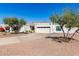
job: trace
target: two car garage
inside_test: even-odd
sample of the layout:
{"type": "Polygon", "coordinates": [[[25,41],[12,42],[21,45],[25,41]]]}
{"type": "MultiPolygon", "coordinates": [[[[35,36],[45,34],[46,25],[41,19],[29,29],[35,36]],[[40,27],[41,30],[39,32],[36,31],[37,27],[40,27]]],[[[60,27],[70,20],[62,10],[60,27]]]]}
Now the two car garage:
{"type": "Polygon", "coordinates": [[[50,27],[45,27],[41,26],[43,27],[37,27],[36,32],[39,33],[50,33],[50,29],[51,31],[50,27]]]}
{"type": "Polygon", "coordinates": [[[35,26],[35,33],[51,33],[51,27],[49,23],[37,23],[35,26]]]}

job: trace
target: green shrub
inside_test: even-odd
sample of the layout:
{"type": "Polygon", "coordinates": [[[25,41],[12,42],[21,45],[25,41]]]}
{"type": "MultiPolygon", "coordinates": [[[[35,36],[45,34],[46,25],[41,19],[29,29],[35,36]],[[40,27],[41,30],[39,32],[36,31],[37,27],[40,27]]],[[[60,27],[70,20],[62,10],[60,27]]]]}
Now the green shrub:
{"type": "Polygon", "coordinates": [[[26,31],[26,33],[33,33],[35,31],[31,30],[27,30],[29,31],[26,31]]]}

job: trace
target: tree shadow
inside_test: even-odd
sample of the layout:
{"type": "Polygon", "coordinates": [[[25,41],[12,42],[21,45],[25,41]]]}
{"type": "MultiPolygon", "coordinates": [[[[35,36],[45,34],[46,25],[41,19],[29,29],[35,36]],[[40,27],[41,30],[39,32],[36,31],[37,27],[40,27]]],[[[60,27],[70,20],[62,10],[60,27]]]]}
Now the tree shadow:
{"type": "Polygon", "coordinates": [[[52,37],[53,36],[48,36],[45,38],[49,38],[53,40],[54,41],[61,43],[63,42],[67,42],[67,43],[71,41],[71,40],[75,40],[79,42],[79,41],[73,38],[67,37],[66,38],[61,36],[57,37],[56,36],[52,37]]]}

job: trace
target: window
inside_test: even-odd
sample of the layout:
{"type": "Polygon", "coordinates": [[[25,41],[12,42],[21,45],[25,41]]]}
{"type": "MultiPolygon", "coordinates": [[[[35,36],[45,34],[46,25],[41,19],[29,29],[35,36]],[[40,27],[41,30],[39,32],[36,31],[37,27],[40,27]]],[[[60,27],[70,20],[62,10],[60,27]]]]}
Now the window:
{"type": "Polygon", "coordinates": [[[56,26],[56,31],[61,31],[61,30],[60,26],[56,26]]]}
{"type": "Polygon", "coordinates": [[[51,28],[49,27],[36,27],[39,28],[51,28]]]}

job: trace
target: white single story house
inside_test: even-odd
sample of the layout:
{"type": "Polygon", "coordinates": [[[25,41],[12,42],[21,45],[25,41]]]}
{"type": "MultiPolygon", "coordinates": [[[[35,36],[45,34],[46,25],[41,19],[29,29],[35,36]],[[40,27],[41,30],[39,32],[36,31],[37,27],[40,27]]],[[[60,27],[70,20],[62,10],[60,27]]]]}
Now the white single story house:
{"type": "MultiPolygon", "coordinates": [[[[32,29],[31,26],[34,27],[34,32],[37,33],[62,33],[62,31],[59,25],[50,23],[48,22],[35,22],[31,24],[24,25],[20,28],[19,32],[24,32],[28,31],[32,29]]],[[[6,24],[0,24],[0,27],[4,27],[2,28],[6,29],[4,28],[9,25],[6,24]]],[[[74,33],[77,28],[72,28],[70,31],[70,33],[74,33]]],[[[64,27],[65,34],[66,32],[67,34],[68,28],[64,27]]],[[[10,29],[10,33],[12,31],[11,27],[10,29]]]]}
{"type": "MultiPolygon", "coordinates": [[[[36,22],[35,24],[34,22],[35,32],[36,33],[62,33],[62,31],[59,25],[50,23],[48,22],[36,22]]],[[[74,33],[77,28],[72,28],[70,31],[70,33],[74,33]]],[[[65,33],[67,33],[68,29],[69,28],[64,27],[65,33]]]]}

